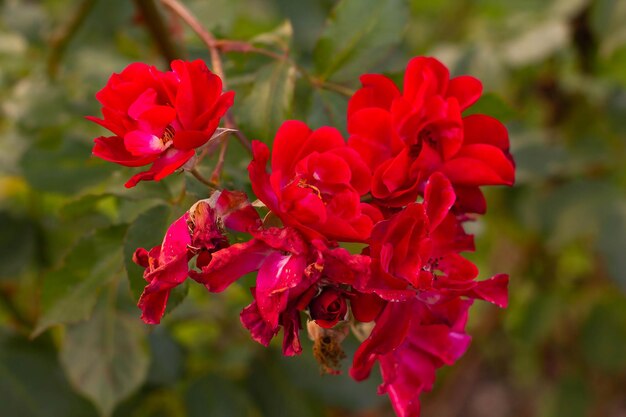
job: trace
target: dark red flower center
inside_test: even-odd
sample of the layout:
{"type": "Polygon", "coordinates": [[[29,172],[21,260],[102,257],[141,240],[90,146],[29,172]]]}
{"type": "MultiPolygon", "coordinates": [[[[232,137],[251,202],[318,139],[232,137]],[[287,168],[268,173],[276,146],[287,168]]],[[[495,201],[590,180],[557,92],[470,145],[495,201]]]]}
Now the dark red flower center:
{"type": "Polygon", "coordinates": [[[439,146],[438,136],[436,132],[432,128],[428,127],[423,129],[417,134],[417,138],[414,144],[411,145],[409,151],[410,157],[417,158],[421,152],[424,144],[430,145],[429,146],[437,151],[439,146]]]}
{"type": "Polygon", "coordinates": [[[429,128],[424,128],[418,135],[418,142],[420,143],[424,143],[424,142],[428,144],[432,147],[434,148],[437,144],[437,139],[433,130],[429,128]]]}
{"type": "Polygon", "coordinates": [[[327,310],[330,313],[337,313],[339,312],[341,308],[341,303],[340,305],[339,301],[336,300],[334,301],[328,305],[327,310]]]}

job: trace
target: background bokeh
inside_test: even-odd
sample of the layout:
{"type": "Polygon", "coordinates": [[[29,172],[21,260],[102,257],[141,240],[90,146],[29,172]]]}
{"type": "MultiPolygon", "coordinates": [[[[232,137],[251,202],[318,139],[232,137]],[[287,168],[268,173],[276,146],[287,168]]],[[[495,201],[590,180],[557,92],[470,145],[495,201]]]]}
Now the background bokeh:
{"type": "MultiPolygon", "coordinates": [[[[469,256],[479,265],[483,278],[502,271],[511,274],[510,307],[503,311],[487,304],[475,304],[469,326],[474,344],[454,367],[441,369],[434,392],[423,396],[423,417],[626,417],[626,70],[626,2],[622,0],[298,0],[183,0],[200,22],[219,39],[244,41],[289,57],[281,60],[253,53],[223,53],[227,85],[237,93],[233,114],[246,136],[270,142],[277,125],[286,118],[302,119],[315,128],[328,123],[345,130],[346,99],[340,91],[357,88],[360,73],[381,71],[400,82],[404,66],[413,55],[432,55],[446,63],[454,74],[471,74],[483,80],[485,94],[471,110],[497,117],[507,124],[518,172],[516,187],[488,189],[488,214],[468,226],[476,234],[477,252],[469,256]]],[[[158,244],[168,224],[207,191],[183,174],[125,191],[122,184],[132,171],[90,157],[93,138],[106,132],[83,118],[100,112],[94,96],[111,74],[138,60],[163,68],[172,56],[210,60],[206,47],[186,25],[158,7],[166,22],[169,50],[149,32],[145,11],[154,1],[102,0],[0,0],[0,415],[10,417],[157,416],[358,417],[393,416],[387,398],[376,396],[377,375],[360,384],[345,376],[321,376],[306,341],[302,357],[282,358],[276,345],[267,350],[253,341],[239,323],[238,313],[249,301],[249,279],[218,295],[210,294],[198,285],[186,285],[175,296],[178,307],[156,328],[141,324],[135,303],[142,286],[141,270],[129,261],[134,248],[158,244]]],[[[231,139],[224,174],[225,186],[248,190],[246,166],[250,158],[236,140],[231,139]]],[[[216,158],[206,158],[200,171],[210,173],[216,158]]],[[[348,357],[358,342],[348,339],[348,357]]]]}

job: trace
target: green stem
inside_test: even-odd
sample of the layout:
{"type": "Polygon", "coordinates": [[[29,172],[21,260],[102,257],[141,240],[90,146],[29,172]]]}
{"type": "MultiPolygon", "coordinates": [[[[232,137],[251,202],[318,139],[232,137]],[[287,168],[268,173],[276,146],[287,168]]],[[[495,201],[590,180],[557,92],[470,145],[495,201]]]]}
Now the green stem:
{"type": "Polygon", "coordinates": [[[217,187],[214,183],[207,179],[194,167],[194,168],[188,171],[200,182],[208,187],[213,190],[217,189],[217,187]]]}

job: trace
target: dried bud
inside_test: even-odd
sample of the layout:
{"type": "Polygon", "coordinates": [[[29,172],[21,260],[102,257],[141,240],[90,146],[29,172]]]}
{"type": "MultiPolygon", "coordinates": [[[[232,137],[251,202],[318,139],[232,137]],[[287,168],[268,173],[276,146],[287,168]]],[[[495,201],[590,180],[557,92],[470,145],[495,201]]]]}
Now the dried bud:
{"type": "Polygon", "coordinates": [[[314,321],[307,321],[307,329],[310,339],[314,341],[313,348],[313,355],[320,365],[321,374],[331,374],[336,375],[340,373],[340,363],[346,356],[340,344],[344,340],[348,333],[348,326],[342,326],[338,328],[329,329],[318,326],[314,321]]]}

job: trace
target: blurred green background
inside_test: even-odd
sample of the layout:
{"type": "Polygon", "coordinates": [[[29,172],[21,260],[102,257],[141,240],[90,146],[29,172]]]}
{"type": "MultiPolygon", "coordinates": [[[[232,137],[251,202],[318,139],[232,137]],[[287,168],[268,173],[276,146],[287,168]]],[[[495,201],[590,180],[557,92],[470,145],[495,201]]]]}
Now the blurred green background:
{"type": "MultiPolygon", "coordinates": [[[[486,93],[470,111],[491,114],[507,124],[518,172],[516,187],[487,189],[489,213],[469,226],[476,235],[478,253],[470,255],[485,278],[500,271],[511,274],[510,307],[504,311],[477,302],[468,327],[475,340],[467,353],[454,367],[441,370],[434,392],[423,396],[423,417],[626,417],[626,46],[626,2],[622,0],[339,0],[183,0],[199,21],[219,39],[240,40],[290,57],[281,61],[254,53],[223,53],[227,85],[237,93],[233,114],[246,136],[270,142],[277,125],[286,118],[304,119],[314,127],[329,123],[345,130],[346,97],[336,91],[356,89],[360,73],[381,71],[399,81],[407,60],[416,55],[432,55],[446,63],[454,74],[470,74],[482,79],[486,93]]],[[[250,278],[215,296],[197,285],[184,285],[171,304],[181,303],[158,327],[142,326],[135,303],[142,286],[141,270],[129,261],[134,248],[158,245],[167,224],[207,192],[182,174],[126,191],[121,185],[132,171],[90,157],[93,138],[106,132],[82,117],[100,114],[95,95],[111,74],[138,60],[166,69],[168,57],[204,58],[210,64],[207,49],[187,26],[159,6],[169,37],[160,45],[151,34],[145,12],[155,2],[119,0],[3,0],[0,17],[0,415],[10,417],[148,416],[369,417],[393,415],[387,398],[375,396],[378,375],[361,384],[345,376],[320,376],[307,340],[301,358],[282,358],[276,345],[267,350],[253,341],[239,323],[238,313],[249,301],[250,278]]],[[[225,186],[247,189],[247,152],[232,138],[224,174],[225,186]]],[[[216,158],[206,158],[200,171],[210,173],[216,158]]],[[[348,357],[358,343],[351,338],[347,345],[348,357]]]]}

